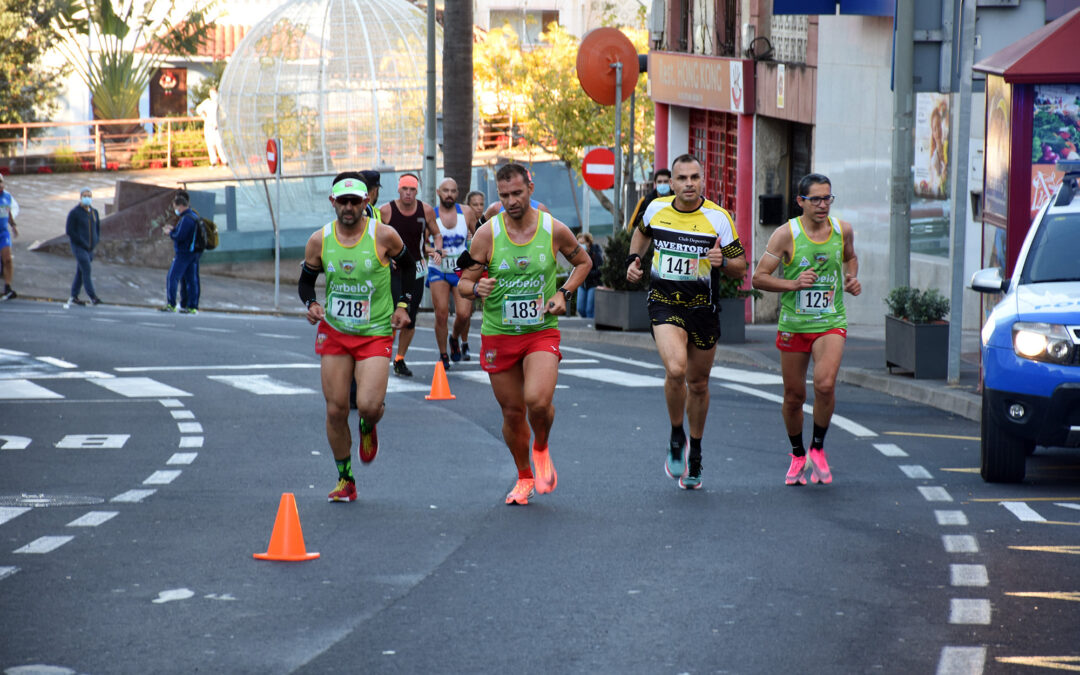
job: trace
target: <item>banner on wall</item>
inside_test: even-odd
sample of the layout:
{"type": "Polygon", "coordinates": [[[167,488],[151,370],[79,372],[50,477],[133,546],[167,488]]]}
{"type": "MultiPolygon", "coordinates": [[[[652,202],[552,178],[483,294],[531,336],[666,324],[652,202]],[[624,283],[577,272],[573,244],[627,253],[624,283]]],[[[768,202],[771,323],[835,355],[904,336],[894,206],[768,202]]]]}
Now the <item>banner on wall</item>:
{"type": "Polygon", "coordinates": [[[1032,173],[1031,216],[1033,220],[1041,208],[1049,201],[1056,189],[1060,186],[1063,174],[1055,169],[1055,164],[1059,159],[1080,160],[1080,84],[1074,85],[1034,85],[1034,111],[1032,129],[1032,173]]]}
{"type": "Polygon", "coordinates": [[[985,162],[983,205],[984,219],[1004,227],[1007,221],[1012,92],[1010,85],[1000,76],[988,75],[986,86],[986,119],[985,162]]]}
{"type": "Polygon", "coordinates": [[[948,188],[948,177],[949,171],[948,156],[950,111],[950,98],[948,94],[932,93],[918,93],[916,99],[916,112],[914,166],[914,191],[917,196],[932,199],[947,199],[949,195],[948,188]]]}

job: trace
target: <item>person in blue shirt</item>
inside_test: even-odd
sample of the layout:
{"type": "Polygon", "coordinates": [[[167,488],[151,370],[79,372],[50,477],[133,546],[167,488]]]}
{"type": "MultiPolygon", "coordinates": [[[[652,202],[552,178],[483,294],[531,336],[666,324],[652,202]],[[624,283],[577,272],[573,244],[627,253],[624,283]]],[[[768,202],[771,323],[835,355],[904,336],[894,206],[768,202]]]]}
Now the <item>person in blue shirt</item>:
{"type": "Polygon", "coordinates": [[[166,226],[163,231],[172,238],[174,245],[174,257],[167,276],[166,289],[167,301],[160,311],[171,312],[177,311],[176,303],[178,285],[183,281],[186,291],[186,306],[181,310],[192,315],[197,313],[200,291],[198,267],[203,248],[197,235],[200,224],[198,214],[190,209],[190,196],[186,190],[178,190],[173,200],[173,209],[178,219],[175,226],[166,226]]]}
{"type": "Polygon", "coordinates": [[[4,177],[0,173],[0,262],[4,283],[4,291],[0,296],[0,300],[9,300],[18,296],[11,285],[13,275],[12,238],[18,236],[18,230],[14,219],[20,210],[17,202],[11,193],[4,190],[4,177]]]}
{"type": "Polygon", "coordinates": [[[93,252],[100,239],[100,216],[98,210],[92,207],[92,189],[86,186],[80,193],[80,203],[69,212],[66,223],[66,233],[69,238],[73,255],[76,259],[77,267],[67,306],[87,304],[78,297],[84,285],[91,303],[98,306],[101,302],[95,291],[91,278],[91,262],[93,258],[93,252]]]}

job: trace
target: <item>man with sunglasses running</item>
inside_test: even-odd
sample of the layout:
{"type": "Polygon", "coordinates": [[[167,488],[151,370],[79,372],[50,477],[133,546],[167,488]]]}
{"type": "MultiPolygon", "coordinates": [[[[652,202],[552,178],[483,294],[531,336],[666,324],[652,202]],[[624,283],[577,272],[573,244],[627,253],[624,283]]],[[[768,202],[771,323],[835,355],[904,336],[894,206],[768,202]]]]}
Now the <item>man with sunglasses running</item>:
{"type": "Polygon", "coordinates": [[[307,242],[298,285],[299,296],[307,308],[307,321],[318,326],[315,349],[320,356],[321,377],[326,406],[326,434],[340,474],[337,486],[328,496],[329,501],[356,501],[357,493],[351,465],[351,436],[348,424],[350,388],[354,378],[358,383],[356,401],[359,414],[359,458],[364,464],[373,461],[379,449],[376,424],[383,415],[393,341],[392,330],[409,325],[409,293],[402,290],[401,276],[412,276],[415,264],[397,232],[367,215],[368,189],[358,172],[343,172],[334,179],[330,200],[338,217],[311,235],[307,242]],[[319,273],[326,273],[324,303],[319,303],[314,286],[319,273]]]}
{"type": "Polygon", "coordinates": [[[782,293],[776,345],[780,351],[784,392],[782,415],[791,445],[791,462],[785,479],[786,485],[806,485],[805,470],[810,469],[812,482],[827,484],[833,479],[822,444],[835,407],[835,383],[845,347],[847,323],[844,302],[845,292],[857,297],[861,292],[851,224],[828,216],[835,197],[831,192],[831,181],[824,175],[811,173],[798,184],[797,204],[803,209],[803,216],[792,219],[773,233],[752,278],[753,288],[782,293]],[[811,356],[814,362],[813,383],[815,397],[813,409],[813,433],[808,457],[803,441],[803,407],[806,397],[806,376],[811,356]],[[779,266],[780,276],[772,276],[779,266]]]}

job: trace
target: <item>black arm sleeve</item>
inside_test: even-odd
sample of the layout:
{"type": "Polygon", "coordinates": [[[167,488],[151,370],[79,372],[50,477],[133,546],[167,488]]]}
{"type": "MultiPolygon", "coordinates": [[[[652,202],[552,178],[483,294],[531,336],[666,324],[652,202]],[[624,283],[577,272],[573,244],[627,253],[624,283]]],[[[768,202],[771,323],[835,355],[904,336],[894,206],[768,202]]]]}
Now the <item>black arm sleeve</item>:
{"type": "Polygon", "coordinates": [[[309,267],[305,261],[301,265],[301,271],[298,283],[298,295],[307,308],[311,303],[317,301],[315,286],[320,270],[309,267]]]}
{"type": "Polygon", "coordinates": [[[402,246],[401,252],[392,258],[393,262],[391,277],[391,291],[395,304],[400,303],[411,303],[412,297],[412,293],[403,291],[402,275],[407,274],[415,274],[415,262],[412,258],[406,246],[402,246]]]}

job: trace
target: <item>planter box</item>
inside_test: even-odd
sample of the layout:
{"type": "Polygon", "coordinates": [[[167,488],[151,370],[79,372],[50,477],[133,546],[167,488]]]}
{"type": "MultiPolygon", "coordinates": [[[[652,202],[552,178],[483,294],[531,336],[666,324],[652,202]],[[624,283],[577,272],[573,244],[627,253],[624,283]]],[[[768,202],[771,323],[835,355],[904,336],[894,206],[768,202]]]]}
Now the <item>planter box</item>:
{"type": "Polygon", "coordinates": [[[732,344],[745,343],[745,309],[746,298],[725,298],[719,300],[721,310],[719,315],[720,327],[719,343],[732,344]]]}
{"type": "Polygon", "coordinates": [[[617,291],[598,287],[595,292],[594,321],[596,328],[612,328],[627,331],[643,331],[648,330],[650,325],[646,303],[647,291],[617,291]]]}
{"type": "Polygon", "coordinates": [[[890,370],[895,367],[912,372],[915,379],[943,379],[947,378],[949,324],[945,322],[928,324],[916,324],[886,314],[886,365],[890,370]]]}

